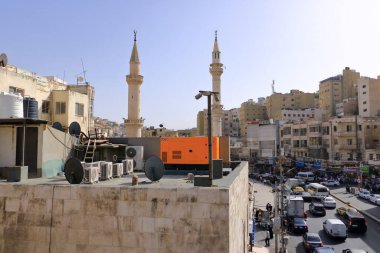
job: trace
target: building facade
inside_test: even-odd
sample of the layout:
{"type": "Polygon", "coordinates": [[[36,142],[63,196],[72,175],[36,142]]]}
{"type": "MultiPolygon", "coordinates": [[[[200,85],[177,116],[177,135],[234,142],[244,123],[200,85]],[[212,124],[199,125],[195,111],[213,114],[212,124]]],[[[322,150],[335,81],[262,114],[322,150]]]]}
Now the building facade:
{"type": "Polygon", "coordinates": [[[44,77],[32,72],[26,71],[15,66],[8,65],[4,67],[0,67],[0,92],[12,93],[16,93],[20,94],[24,97],[30,97],[35,99],[38,103],[38,118],[47,121],[51,123],[58,122],[62,125],[63,130],[67,130],[72,122],[77,122],[80,126],[82,132],[87,132],[93,129],[93,106],[95,94],[94,88],[87,83],[75,85],[70,85],[58,78],[50,76],[44,77]]]}
{"type": "Polygon", "coordinates": [[[240,131],[239,108],[235,108],[228,110],[224,110],[222,125],[222,135],[225,136],[237,137],[240,136],[240,131]]]}
{"type": "Polygon", "coordinates": [[[366,77],[361,77],[358,81],[357,87],[358,89],[358,105],[359,115],[365,117],[380,117],[380,76],[378,76],[377,79],[366,77]]]}
{"type": "Polygon", "coordinates": [[[265,158],[269,158],[277,156],[278,152],[278,140],[279,142],[278,133],[278,125],[274,124],[260,124],[258,122],[252,123],[247,124],[247,146],[251,151],[251,157],[265,158]]]}
{"type": "Polygon", "coordinates": [[[290,122],[304,122],[310,120],[316,120],[321,121],[322,119],[322,112],[320,109],[316,108],[308,108],[306,109],[301,109],[295,110],[285,109],[281,110],[281,121],[290,122]]]}
{"type": "Polygon", "coordinates": [[[267,109],[264,105],[255,102],[252,98],[247,101],[242,103],[239,111],[240,131],[240,136],[247,136],[247,124],[252,121],[263,120],[268,120],[267,109]]]}
{"type": "Polygon", "coordinates": [[[281,110],[285,109],[292,110],[311,108],[315,108],[315,93],[305,93],[301,91],[297,90],[291,90],[290,93],[283,94],[281,93],[274,93],[266,98],[266,103],[267,113],[269,118],[276,120],[281,120],[281,110]]]}

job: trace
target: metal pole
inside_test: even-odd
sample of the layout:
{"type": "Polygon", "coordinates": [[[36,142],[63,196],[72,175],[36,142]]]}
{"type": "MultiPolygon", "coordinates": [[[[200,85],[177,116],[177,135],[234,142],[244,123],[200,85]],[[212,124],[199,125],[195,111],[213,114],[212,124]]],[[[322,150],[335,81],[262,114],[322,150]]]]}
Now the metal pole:
{"type": "Polygon", "coordinates": [[[25,164],[24,165],[25,159],[25,146],[26,130],[26,119],[24,119],[23,124],[23,137],[22,152],[22,164],[20,165],[24,166],[25,164]]]}
{"type": "MultiPolygon", "coordinates": [[[[278,209],[278,185],[276,180],[275,185],[275,190],[274,205],[275,203],[274,217],[275,217],[279,216],[278,209]]],[[[278,233],[275,233],[275,252],[277,253],[278,251],[278,233]]]]}
{"type": "MultiPolygon", "coordinates": [[[[280,159],[280,175],[281,193],[281,211],[281,215],[282,219],[284,216],[283,193],[284,193],[283,189],[284,191],[283,173],[283,168],[282,166],[283,160],[282,156],[280,159]]],[[[285,250],[284,233],[283,221],[281,218],[281,234],[282,252],[280,253],[285,252],[285,250]]]]}
{"type": "Polygon", "coordinates": [[[208,148],[209,166],[209,186],[212,186],[213,171],[212,156],[212,139],[211,114],[211,98],[212,94],[208,95],[207,94],[208,102],[208,114],[207,112],[208,118],[208,148]]]}

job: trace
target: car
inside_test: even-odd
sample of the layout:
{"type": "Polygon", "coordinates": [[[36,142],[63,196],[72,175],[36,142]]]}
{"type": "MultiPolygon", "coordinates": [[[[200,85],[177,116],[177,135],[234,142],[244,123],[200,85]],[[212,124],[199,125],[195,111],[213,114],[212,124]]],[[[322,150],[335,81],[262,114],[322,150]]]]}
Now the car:
{"type": "Polygon", "coordinates": [[[360,198],[367,199],[368,201],[370,193],[368,190],[364,189],[360,189],[358,193],[358,195],[360,198]]]}
{"type": "Polygon", "coordinates": [[[325,208],[336,208],[336,201],[331,197],[325,197],[323,200],[323,204],[325,208]]]}
{"type": "Polygon", "coordinates": [[[352,209],[356,211],[358,211],[354,208],[350,207],[343,207],[345,206],[337,208],[336,207],[336,212],[339,216],[343,216],[348,210],[352,209]]]}
{"type": "Polygon", "coordinates": [[[323,204],[322,203],[312,202],[314,203],[309,204],[309,212],[314,215],[324,216],[326,215],[326,211],[323,204]]]}
{"type": "Polygon", "coordinates": [[[292,191],[293,195],[302,195],[305,191],[302,187],[298,186],[294,187],[293,186],[292,191]]]}
{"type": "Polygon", "coordinates": [[[342,253],[368,253],[368,251],[361,249],[346,249],[342,250],[342,253]]]}
{"type": "Polygon", "coordinates": [[[326,180],[328,181],[324,181],[319,184],[321,184],[327,186],[338,186],[340,185],[339,181],[335,180],[326,180]]]}
{"type": "Polygon", "coordinates": [[[310,193],[308,192],[302,192],[302,195],[301,195],[305,203],[306,202],[311,202],[312,201],[312,197],[310,193]]]}
{"type": "Polygon", "coordinates": [[[345,224],[350,232],[354,232],[365,233],[367,230],[367,222],[364,216],[359,212],[355,209],[349,209],[349,210],[345,212],[345,214],[341,217],[343,218],[342,220],[345,224]]]}
{"type": "Polygon", "coordinates": [[[289,223],[289,230],[294,232],[295,233],[304,233],[308,232],[308,227],[306,221],[302,218],[293,218],[289,223]]]}
{"type": "Polygon", "coordinates": [[[380,194],[370,194],[369,198],[369,202],[370,201],[375,204],[378,205],[380,205],[380,194]]]}
{"type": "Polygon", "coordinates": [[[315,248],[313,251],[313,253],[335,253],[334,249],[330,247],[318,247],[319,248],[315,248]]]}
{"type": "Polygon", "coordinates": [[[323,244],[320,237],[317,233],[305,233],[303,236],[303,244],[307,252],[310,252],[316,248],[321,247],[323,247],[323,244]]]}

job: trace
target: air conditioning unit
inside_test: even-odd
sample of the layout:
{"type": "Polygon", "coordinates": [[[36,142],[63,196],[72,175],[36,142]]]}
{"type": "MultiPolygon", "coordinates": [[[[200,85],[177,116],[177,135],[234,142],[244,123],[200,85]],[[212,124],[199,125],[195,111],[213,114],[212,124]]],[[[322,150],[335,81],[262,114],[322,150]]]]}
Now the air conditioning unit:
{"type": "Polygon", "coordinates": [[[113,171],[112,168],[112,162],[101,162],[100,165],[100,180],[108,180],[112,178],[113,171]]]}
{"type": "Polygon", "coordinates": [[[143,171],[144,164],[143,159],[144,151],[144,147],[142,146],[129,146],[127,147],[126,148],[126,158],[129,159],[133,159],[133,167],[135,171],[143,171]]]}
{"type": "Polygon", "coordinates": [[[134,165],[134,163],[133,159],[127,159],[122,161],[123,163],[123,175],[128,175],[133,174],[134,168],[133,163],[134,165]]]}
{"type": "Polygon", "coordinates": [[[121,177],[123,174],[123,163],[116,163],[112,165],[113,170],[113,174],[112,172],[114,178],[117,177],[121,177]]]}
{"type": "Polygon", "coordinates": [[[88,183],[90,184],[97,183],[99,180],[99,175],[98,168],[96,167],[88,167],[84,168],[84,183],[88,183]]]}

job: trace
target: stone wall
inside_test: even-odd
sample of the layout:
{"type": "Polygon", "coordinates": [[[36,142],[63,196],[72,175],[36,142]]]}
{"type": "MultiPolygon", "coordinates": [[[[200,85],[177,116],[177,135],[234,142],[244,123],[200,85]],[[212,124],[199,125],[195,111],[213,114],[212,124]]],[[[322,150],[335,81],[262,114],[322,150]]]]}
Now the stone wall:
{"type": "Polygon", "coordinates": [[[243,169],[235,168],[236,176],[229,187],[214,187],[206,188],[189,186],[185,188],[157,188],[140,185],[136,187],[89,185],[38,185],[0,184],[0,253],[101,253],[139,253],[156,252],[160,253],[183,252],[199,253],[224,252],[246,252],[247,234],[248,173],[247,166],[243,169]]]}

